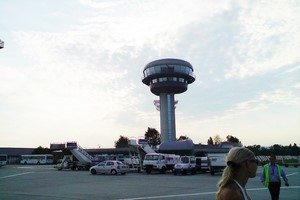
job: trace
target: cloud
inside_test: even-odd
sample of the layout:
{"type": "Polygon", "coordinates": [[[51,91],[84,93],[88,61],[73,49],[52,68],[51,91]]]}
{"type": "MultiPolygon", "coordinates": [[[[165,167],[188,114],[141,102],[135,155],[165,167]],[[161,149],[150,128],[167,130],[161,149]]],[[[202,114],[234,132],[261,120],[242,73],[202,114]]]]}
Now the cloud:
{"type": "Polygon", "coordinates": [[[254,113],[259,111],[268,110],[272,108],[270,107],[283,105],[290,106],[300,106],[300,99],[297,95],[296,91],[292,90],[286,91],[280,90],[276,90],[262,93],[255,98],[251,100],[244,101],[236,103],[235,105],[231,105],[231,108],[222,110],[218,108],[218,113],[211,111],[202,116],[202,114],[194,114],[190,116],[186,116],[181,112],[177,113],[178,119],[179,121],[183,121],[193,125],[198,124],[198,125],[215,122],[220,122],[229,119],[231,119],[237,116],[245,117],[249,114],[254,113]]]}
{"type": "Polygon", "coordinates": [[[287,65],[292,63],[299,62],[299,57],[298,53],[300,50],[299,42],[300,20],[299,7],[296,2],[288,1],[278,2],[261,2],[263,3],[252,2],[248,4],[240,4],[240,12],[237,21],[240,27],[240,31],[236,36],[236,41],[227,53],[233,55],[232,58],[233,63],[226,73],[226,78],[230,78],[237,77],[241,78],[257,74],[261,74],[287,65]]]}
{"type": "MultiPolygon", "coordinates": [[[[47,12],[43,13],[44,18],[49,20],[49,24],[44,24],[46,29],[36,28],[10,32],[16,43],[16,50],[21,49],[21,61],[16,55],[17,62],[11,62],[0,67],[0,92],[1,118],[3,129],[8,133],[13,132],[13,123],[8,122],[17,121],[19,131],[39,133],[44,132],[48,135],[55,132],[57,137],[61,133],[68,132],[65,137],[73,135],[78,137],[83,133],[90,139],[109,132],[110,136],[105,138],[107,143],[127,130],[133,135],[149,127],[159,128],[159,115],[152,103],[153,99],[157,99],[141,81],[143,67],[149,62],[159,58],[170,57],[182,58],[192,63],[198,79],[191,85],[186,95],[181,95],[177,97],[184,105],[179,104],[177,116],[179,122],[186,122],[183,126],[194,127],[193,133],[200,128],[199,123],[214,122],[265,110],[274,105],[287,105],[298,106],[299,79],[296,74],[299,68],[299,38],[298,7],[291,2],[260,3],[252,2],[239,4],[229,0],[216,3],[212,1],[168,1],[163,0],[151,1],[104,1],[80,0],[73,9],[82,11],[77,16],[75,11],[66,14],[64,6],[56,11],[55,6],[47,12]],[[39,128],[31,126],[32,122],[39,125],[39,128]]],[[[32,12],[31,19],[39,18],[32,12]]],[[[31,25],[36,23],[32,20],[31,25]]]]}
{"type": "MultiPolygon", "coordinates": [[[[214,4],[207,2],[200,8],[201,12],[197,9],[191,9],[190,4],[182,3],[172,3],[168,2],[159,4],[149,2],[132,4],[126,12],[120,5],[121,1],[115,2],[79,1],[83,4],[95,9],[94,15],[80,20],[81,24],[71,30],[62,33],[33,31],[29,32],[19,31],[14,34],[26,57],[32,65],[20,73],[25,72],[24,90],[30,96],[22,98],[28,104],[42,107],[49,102],[53,102],[48,108],[50,112],[52,106],[70,110],[78,106],[85,108],[81,103],[88,99],[90,107],[108,108],[112,111],[117,110],[124,110],[129,107],[134,107],[140,102],[132,93],[138,86],[129,75],[134,75],[128,69],[137,68],[129,65],[133,62],[128,60],[142,54],[146,55],[150,48],[158,51],[172,48],[172,44],[176,45],[177,35],[177,30],[194,21],[201,20],[227,9],[228,3],[214,4]],[[166,5],[169,12],[164,11],[166,5]]],[[[142,65],[140,70],[136,72],[141,74],[142,65]]]]}
{"type": "Polygon", "coordinates": [[[271,104],[291,105],[300,105],[300,99],[293,91],[289,91],[277,90],[275,91],[274,91],[267,93],[261,95],[260,100],[263,101],[269,102],[271,104]]]}

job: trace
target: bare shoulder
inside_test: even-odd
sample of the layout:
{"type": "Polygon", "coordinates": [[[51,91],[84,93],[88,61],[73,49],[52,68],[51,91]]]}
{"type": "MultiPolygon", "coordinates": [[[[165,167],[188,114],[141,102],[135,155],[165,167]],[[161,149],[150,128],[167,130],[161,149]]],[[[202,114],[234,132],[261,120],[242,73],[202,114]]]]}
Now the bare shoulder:
{"type": "Polygon", "coordinates": [[[239,188],[234,184],[228,184],[227,186],[223,187],[221,191],[218,193],[217,200],[243,200],[243,197],[241,192],[239,188]]]}

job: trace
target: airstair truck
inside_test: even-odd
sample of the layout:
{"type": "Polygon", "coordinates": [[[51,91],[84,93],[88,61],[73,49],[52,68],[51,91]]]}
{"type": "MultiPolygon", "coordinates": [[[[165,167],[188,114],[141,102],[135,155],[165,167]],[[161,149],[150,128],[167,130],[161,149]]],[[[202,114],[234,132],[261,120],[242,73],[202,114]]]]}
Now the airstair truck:
{"type": "Polygon", "coordinates": [[[67,149],[69,149],[72,154],[78,161],[74,161],[73,158],[74,157],[66,156],[62,161],[62,162],[57,165],[56,168],[60,170],[63,169],[67,169],[71,168],[72,170],[76,170],[86,169],[88,170],[91,166],[94,157],[89,154],[81,147],[77,144],[78,143],[73,141],[71,142],[67,142],[67,149]]]}
{"type": "Polygon", "coordinates": [[[56,168],[59,170],[66,169],[76,170],[89,169],[89,167],[88,163],[83,163],[78,161],[74,161],[73,159],[73,155],[65,155],[63,159],[55,166],[53,167],[56,168]]]}
{"type": "Polygon", "coordinates": [[[171,154],[153,153],[148,153],[147,155],[146,153],[143,163],[143,169],[145,170],[147,174],[149,174],[153,171],[157,171],[163,174],[168,170],[173,170],[175,164],[179,163],[180,161],[180,157],[179,155],[171,154]]]}

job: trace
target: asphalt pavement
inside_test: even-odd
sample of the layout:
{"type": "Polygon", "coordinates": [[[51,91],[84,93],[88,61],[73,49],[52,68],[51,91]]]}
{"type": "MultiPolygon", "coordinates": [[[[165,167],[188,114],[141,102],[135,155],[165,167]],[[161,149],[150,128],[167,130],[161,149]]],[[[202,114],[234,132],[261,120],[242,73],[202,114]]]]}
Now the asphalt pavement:
{"type": "MultiPolygon", "coordinates": [[[[0,200],[16,200],[20,199],[25,200],[59,200],[63,199],[82,200],[98,199],[109,200],[130,200],[159,199],[166,200],[170,199],[181,200],[193,200],[195,199],[212,200],[216,199],[217,183],[222,174],[217,174],[213,176],[208,173],[202,173],[194,175],[177,175],[175,176],[171,173],[162,174],[154,173],[150,174],[133,172],[128,173],[125,175],[92,175],[87,171],[79,171],[65,170],[59,171],[51,165],[8,165],[0,168],[0,200]]],[[[281,188],[280,199],[287,200],[300,200],[300,168],[290,167],[283,167],[289,179],[290,186],[281,188]]],[[[247,191],[253,200],[261,200],[270,199],[269,191],[258,181],[262,171],[262,167],[259,167],[255,178],[249,179],[247,186],[247,191]]]]}

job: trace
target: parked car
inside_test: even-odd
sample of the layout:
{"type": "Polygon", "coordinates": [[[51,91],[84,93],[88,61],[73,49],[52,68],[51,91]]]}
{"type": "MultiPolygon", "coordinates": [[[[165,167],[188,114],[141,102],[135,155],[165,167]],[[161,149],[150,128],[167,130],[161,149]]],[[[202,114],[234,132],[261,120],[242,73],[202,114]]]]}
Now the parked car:
{"type": "Polygon", "coordinates": [[[119,161],[111,160],[106,160],[108,161],[104,161],[90,168],[90,173],[93,174],[101,173],[102,174],[111,174],[115,175],[119,173],[123,175],[125,175],[128,171],[129,170],[128,166],[123,163],[119,161]]]}

